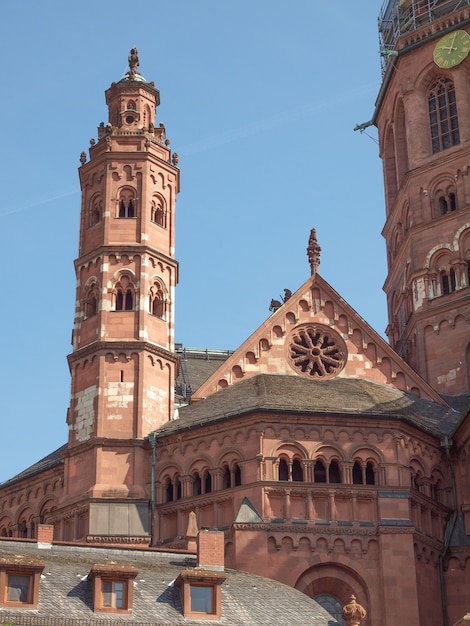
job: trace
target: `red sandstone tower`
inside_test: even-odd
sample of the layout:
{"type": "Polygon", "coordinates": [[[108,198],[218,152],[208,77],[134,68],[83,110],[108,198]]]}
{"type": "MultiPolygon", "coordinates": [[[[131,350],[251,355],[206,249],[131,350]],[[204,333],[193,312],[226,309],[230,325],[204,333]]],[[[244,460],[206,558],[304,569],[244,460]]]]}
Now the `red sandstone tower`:
{"type": "Polygon", "coordinates": [[[75,263],[77,282],[75,322],[73,333],[73,353],[68,357],[72,380],[71,403],[68,415],[69,435],[62,506],[75,508],[83,500],[83,505],[61,534],[64,539],[80,538],[87,534],[107,534],[114,526],[114,533],[125,535],[144,535],[147,531],[148,489],[142,480],[144,469],[143,437],[173,417],[174,380],[177,358],[174,352],[174,289],[177,282],[178,263],[175,259],[175,200],[180,187],[176,153],[171,155],[163,124],[154,125],[159,98],[159,91],[139,73],[137,49],[132,49],[129,58],[129,72],[105,92],[110,118],[98,128],[98,141],[90,140],[90,161],[83,152],[79,172],[82,192],[79,255],[75,263]]]}
{"type": "Polygon", "coordinates": [[[391,345],[440,393],[457,394],[470,390],[470,236],[468,230],[470,219],[470,103],[468,81],[470,66],[470,9],[468,1],[416,0],[390,0],[385,3],[379,20],[384,70],[374,121],[378,127],[384,169],[387,215],[383,233],[386,239],[388,255],[388,276],[384,286],[388,301],[389,323],[387,332],[391,345]]]}

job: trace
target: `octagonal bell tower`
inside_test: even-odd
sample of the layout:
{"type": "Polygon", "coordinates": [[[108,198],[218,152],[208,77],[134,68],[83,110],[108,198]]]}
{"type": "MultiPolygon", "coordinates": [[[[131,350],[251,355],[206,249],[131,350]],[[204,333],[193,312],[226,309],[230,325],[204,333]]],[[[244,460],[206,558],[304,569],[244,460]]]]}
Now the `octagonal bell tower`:
{"type": "Polygon", "coordinates": [[[386,202],[386,220],[383,232],[387,243],[388,273],[384,288],[387,295],[389,323],[386,331],[392,346],[429,383],[440,393],[457,394],[470,390],[470,0],[387,0],[383,6],[379,21],[383,67],[383,81],[377,102],[374,120],[379,130],[380,151],[383,162],[386,202]]]}
{"type": "Polygon", "coordinates": [[[68,357],[72,379],[71,402],[68,414],[69,435],[66,459],[63,510],[77,510],[77,503],[82,503],[79,519],[62,532],[62,539],[76,539],[88,534],[146,535],[147,531],[145,519],[149,495],[144,466],[143,437],[173,417],[174,387],[177,359],[174,349],[174,294],[179,265],[175,259],[175,204],[179,186],[177,155],[171,153],[163,124],[155,124],[157,107],[160,101],[159,91],[139,73],[138,53],[134,47],[129,55],[129,71],[106,91],[108,122],[99,124],[97,141],[90,141],[89,162],[83,152],[79,171],[82,195],[79,254],[75,262],[77,290],[72,354],[68,357]],[[112,503],[118,507],[113,514],[112,503]]]}

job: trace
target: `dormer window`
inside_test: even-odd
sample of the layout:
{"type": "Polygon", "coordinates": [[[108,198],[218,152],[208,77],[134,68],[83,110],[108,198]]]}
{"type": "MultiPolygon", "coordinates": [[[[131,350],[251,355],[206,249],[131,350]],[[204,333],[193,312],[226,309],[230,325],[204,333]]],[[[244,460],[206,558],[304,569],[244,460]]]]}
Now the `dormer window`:
{"type": "Polygon", "coordinates": [[[225,574],[221,571],[213,571],[200,568],[183,570],[174,583],[180,590],[183,607],[184,617],[206,619],[220,619],[221,615],[221,587],[226,578],[225,574]]]}
{"type": "Polygon", "coordinates": [[[129,565],[124,565],[112,562],[94,564],[87,578],[93,583],[93,600],[95,612],[120,613],[131,613],[133,604],[133,582],[138,572],[137,568],[129,565]]]}
{"type": "Polygon", "coordinates": [[[44,568],[45,564],[36,559],[19,556],[9,556],[0,559],[0,606],[12,608],[36,608],[38,603],[38,599],[40,576],[44,568]]]}

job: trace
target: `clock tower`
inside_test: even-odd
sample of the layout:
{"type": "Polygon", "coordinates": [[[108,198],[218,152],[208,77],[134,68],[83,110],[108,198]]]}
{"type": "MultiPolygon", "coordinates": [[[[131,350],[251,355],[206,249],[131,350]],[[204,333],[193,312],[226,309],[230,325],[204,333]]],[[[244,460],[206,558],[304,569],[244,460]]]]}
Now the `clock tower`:
{"type": "Polygon", "coordinates": [[[68,413],[69,437],[65,459],[64,494],[60,505],[63,540],[112,535],[145,537],[148,533],[149,478],[146,474],[144,437],[173,417],[174,387],[177,359],[174,349],[174,294],[178,270],[175,254],[175,200],[180,187],[177,154],[171,154],[163,123],[155,124],[156,113],[160,100],[159,91],[140,74],[138,53],[134,47],[129,55],[129,71],[106,91],[109,121],[100,123],[96,139],[90,141],[89,158],[82,152],[79,172],[82,195],[79,254],[75,263],[77,291],[72,353],[68,358],[72,378],[71,401],[68,413]]]}
{"type": "Polygon", "coordinates": [[[385,3],[379,20],[383,65],[383,80],[376,106],[374,121],[379,131],[380,150],[384,169],[386,205],[386,218],[383,234],[386,240],[388,259],[388,274],[384,287],[387,296],[389,323],[386,331],[392,346],[410,365],[440,393],[457,394],[470,390],[470,59],[470,1],[414,0],[390,0],[385,3]]]}

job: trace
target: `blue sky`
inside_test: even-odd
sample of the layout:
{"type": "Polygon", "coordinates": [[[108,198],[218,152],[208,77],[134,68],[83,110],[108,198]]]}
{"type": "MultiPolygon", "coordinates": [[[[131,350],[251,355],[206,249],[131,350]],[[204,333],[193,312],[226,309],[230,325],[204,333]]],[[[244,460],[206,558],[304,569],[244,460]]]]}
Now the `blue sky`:
{"type": "Polygon", "coordinates": [[[73,261],[77,254],[80,195],[77,171],[80,152],[87,149],[99,123],[108,119],[103,92],[126,72],[129,49],[135,45],[139,51],[141,73],[161,91],[157,122],[164,122],[172,149],[180,154],[181,190],[177,203],[177,257],[181,265],[176,297],[176,340],[188,347],[234,349],[269,316],[268,305],[288,288],[293,292],[309,277],[306,250],[310,229],[315,226],[322,251],[319,273],[382,335],[386,325],[386,303],[382,288],[386,273],[385,246],[380,233],[385,219],[382,171],[375,127],[361,134],[352,129],[372,117],[380,82],[377,19],[382,1],[320,3],[313,0],[164,0],[73,2],[23,0],[3,6],[3,91],[0,241],[3,259],[3,305],[0,309],[3,355],[1,369],[3,382],[0,481],[4,481],[66,442],[70,382],[66,356],[70,351],[75,294],[73,261]]]}

